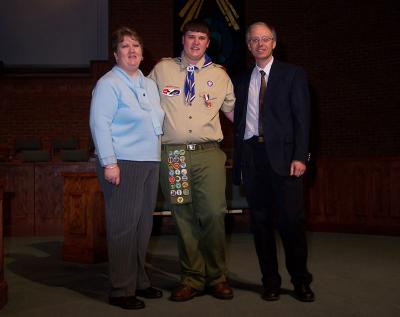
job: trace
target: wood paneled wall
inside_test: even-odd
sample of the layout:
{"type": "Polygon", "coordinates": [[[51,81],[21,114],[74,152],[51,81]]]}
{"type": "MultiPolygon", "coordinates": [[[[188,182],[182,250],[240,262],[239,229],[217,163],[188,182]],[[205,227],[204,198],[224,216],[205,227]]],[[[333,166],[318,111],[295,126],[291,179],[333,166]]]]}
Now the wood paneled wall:
{"type": "Polygon", "coordinates": [[[315,169],[311,171],[306,188],[308,209],[307,222],[310,230],[319,231],[331,231],[352,232],[400,235],[400,158],[374,159],[322,159],[317,162],[315,169]]]}
{"type": "Polygon", "coordinates": [[[4,232],[6,236],[23,236],[36,235],[40,236],[53,235],[62,235],[63,229],[63,179],[61,175],[62,172],[81,172],[88,171],[92,172],[95,170],[94,163],[90,162],[74,163],[58,163],[8,163],[0,165],[0,175],[4,175],[4,232]]]}
{"type": "MultiPolygon", "coordinates": [[[[400,157],[395,158],[369,159],[320,159],[310,168],[306,180],[305,189],[307,220],[308,229],[312,231],[328,231],[351,232],[400,235],[400,157]]],[[[63,172],[94,172],[94,163],[50,163],[28,164],[0,164],[0,175],[5,175],[4,200],[4,233],[9,236],[26,235],[62,235],[64,214],[63,207],[63,172]]],[[[235,215],[236,223],[248,228],[248,214],[235,215]],[[239,220],[244,217],[245,221],[239,220]]],[[[162,222],[156,226],[163,226],[162,222]]],[[[164,232],[158,228],[158,232],[164,232]]],[[[157,219],[156,223],[161,221],[157,219]]]]}
{"type": "Polygon", "coordinates": [[[7,303],[8,287],[6,282],[4,278],[4,245],[3,218],[3,188],[0,182],[0,309],[7,303]]]}

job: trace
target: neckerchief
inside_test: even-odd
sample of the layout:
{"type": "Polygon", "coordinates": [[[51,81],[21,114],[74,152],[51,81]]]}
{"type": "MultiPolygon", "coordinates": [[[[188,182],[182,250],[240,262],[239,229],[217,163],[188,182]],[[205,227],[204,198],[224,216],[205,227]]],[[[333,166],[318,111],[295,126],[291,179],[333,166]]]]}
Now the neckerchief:
{"type": "MultiPolygon", "coordinates": [[[[188,65],[186,69],[187,70],[184,87],[185,99],[186,104],[191,105],[191,102],[194,100],[195,96],[195,81],[194,74],[195,70],[199,69],[198,66],[194,65],[188,65]]],[[[200,68],[204,68],[212,64],[212,61],[210,57],[206,54],[205,55],[205,60],[203,66],[200,68]]],[[[178,61],[182,63],[182,58],[178,56],[178,61]]]]}

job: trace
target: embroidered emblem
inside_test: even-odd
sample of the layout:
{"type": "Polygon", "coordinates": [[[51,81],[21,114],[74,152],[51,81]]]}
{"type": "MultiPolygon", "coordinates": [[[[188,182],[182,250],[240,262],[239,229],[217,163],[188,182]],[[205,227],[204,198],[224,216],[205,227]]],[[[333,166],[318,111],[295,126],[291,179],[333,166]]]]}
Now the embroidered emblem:
{"type": "Polygon", "coordinates": [[[184,198],[182,197],[178,197],[177,199],[177,203],[179,203],[180,204],[184,202],[184,198]]]}
{"type": "Polygon", "coordinates": [[[181,90],[177,87],[171,86],[167,86],[162,89],[162,94],[170,97],[177,96],[179,96],[181,94],[181,90]]]}
{"type": "Polygon", "coordinates": [[[213,81],[209,80],[208,79],[207,84],[209,87],[213,86],[213,81]]]}
{"type": "Polygon", "coordinates": [[[188,181],[187,183],[186,181],[182,183],[182,187],[185,188],[187,188],[189,186],[188,181]]]}

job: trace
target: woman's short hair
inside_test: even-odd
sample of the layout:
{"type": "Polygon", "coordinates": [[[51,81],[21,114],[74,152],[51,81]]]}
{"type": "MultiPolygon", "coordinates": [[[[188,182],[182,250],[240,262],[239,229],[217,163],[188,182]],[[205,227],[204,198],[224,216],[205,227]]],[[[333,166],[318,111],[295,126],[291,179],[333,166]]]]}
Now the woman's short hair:
{"type": "Polygon", "coordinates": [[[143,42],[141,38],[136,31],[128,27],[123,26],[119,28],[113,32],[111,38],[112,50],[113,52],[117,52],[118,46],[119,43],[123,41],[124,37],[127,36],[139,42],[140,45],[143,50],[143,42]]]}

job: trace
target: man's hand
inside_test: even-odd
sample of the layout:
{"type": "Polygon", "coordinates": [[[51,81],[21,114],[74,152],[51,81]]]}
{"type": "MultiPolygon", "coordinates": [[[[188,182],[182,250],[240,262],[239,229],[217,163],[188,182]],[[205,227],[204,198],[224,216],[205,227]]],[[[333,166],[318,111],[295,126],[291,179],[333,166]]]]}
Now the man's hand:
{"type": "Polygon", "coordinates": [[[303,175],[305,173],[306,169],[306,165],[301,161],[293,160],[290,167],[290,176],[294,176],[299,177],[303,175]]]}
{"type": "Polygon", "coordinates": [[[228,119],[229,121],[233,122],[234,118],[234,111],[230,111],[232,112],[223,112],[228,119]]]}

